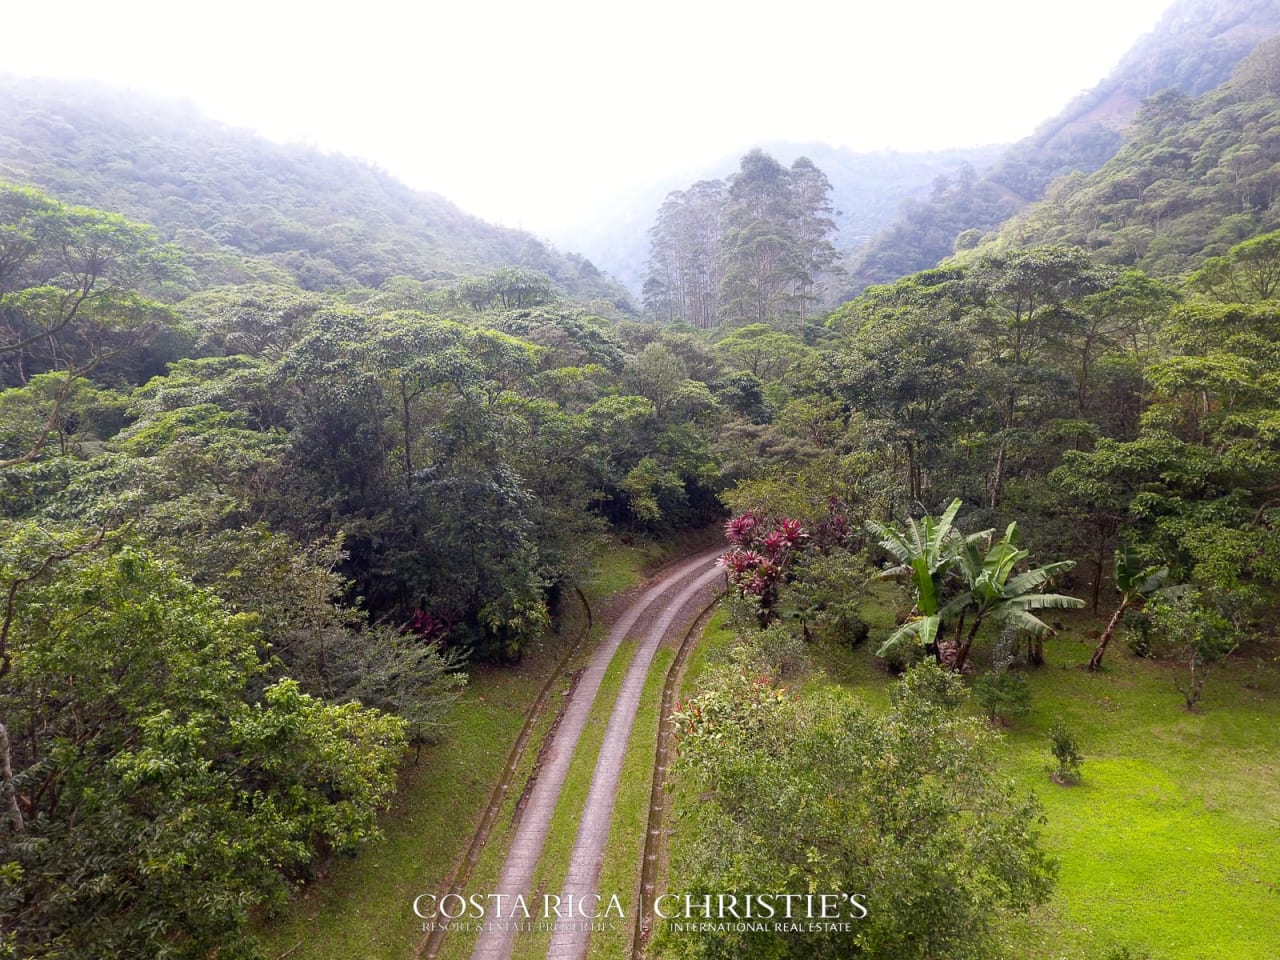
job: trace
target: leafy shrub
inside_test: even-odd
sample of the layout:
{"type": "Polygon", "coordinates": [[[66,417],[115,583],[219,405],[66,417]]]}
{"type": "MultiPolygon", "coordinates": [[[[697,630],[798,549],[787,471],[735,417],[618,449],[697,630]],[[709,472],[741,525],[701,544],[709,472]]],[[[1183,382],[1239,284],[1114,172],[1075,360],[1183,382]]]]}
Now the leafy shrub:
{"type": "Polygon", "coordinates": [[[855,614],[839,616],[831,625],[830,630],[833,639],[852,649],[856,648],[867,640],[870,628],[868,623],[862,618],[855,614]]]}
{"type": "MultiPolygon", "coordinates": [[[[673,717],[678,733],[680,775],[705,800],[691,807],[680,826],[688,835],[678,868],[695,897],[721,890],[763,890],[792,893],[820,890],[856,890],[875,906],[864,919],[817,932],[802,925],[728,924],[694,938],[659,925],[654,934],[665,956],[694,960],[716,957],[988,957],[1004,917],[1044,901],[1050,890],[1055,868],[1039,848],[1039,808],[1034,798],[1020,800],[993,771],[991,734],[977,720],[938,708],[904,688],[888,715],[878,715],[843,697],[819,696],[796,700],[766,681],[737,673],[717,679],[673,717]]],[[[907,683],[929,688],[939,680],[924,664],[907,683]]]]}
{"type": "Polygon", "coordinates": [[[1057,768],[1050,768],[1052,780],[1063,785],[1078,783],[1081,776],[1081,770],[1084,760],[1075,737],[1066,726],[1063,720],[1059,718],[1049,732],[1050,750],[1057,763],[1057,768]]]}
{"type": "Polygon", "coordinates": [[[973,683],[973,696],[991,720],[1006,725],[1013,720],[1023,717],[1030,711],[1031,701],[1030,687],[1024,674],[1005,669],[989,671],[973,683]]]}
{"type": "Polygon", "coordinates": [[[887,671],[893,675],[901,675],[922,659],[923,648],[913,644],[901,644],[882,650],[879,655],[887,671]]]}
{"type": "Polygon", "coordinates": [[[1165,639],[1187,671],[1183,678],[1174,680],[1175,686],[1183,696],[1187,710],[1197,711],[1213,665],[1229,656],[1237,644],[1237,634],[1230,621],[1216,609],[1206,604],[1199,591],[1191,590],[1174,597],[1156,599],[1147,607],[1154,627],[1165,639]]]}
{"type": "Polygon", "coordinates": [[[1158,656],[1155,640],[1153,636],[1151,618],[1141,610],[1129,608],[1122,616],[1119,626],[1122,640],[1131,653],[1140,658],[1153,658],[1158,656]]]}
{"type": "Polygon", "coordinates": [[[924,660],[908,668],[899,682],[889,689],[890,699],[894,706],[899,706],[907,699],[911,698],[948,708],[958,707],[965,699],[966,691],[962,680],[958,675],[931,660],[924,660]]]}
{"type": "Polygon", "coordinates": [[[1007,725],[1011,721],[1025,716],[1030,710],[1030,688],[1025,675],[1009,670],[1015,659],[1014,651],[1018,636],[1014,631],[1005,628],[998,637],[993,652],[993,665],[990,671],[974,682],[973,689],[974,698],[985,711],[991,720],[1007,725]]]}

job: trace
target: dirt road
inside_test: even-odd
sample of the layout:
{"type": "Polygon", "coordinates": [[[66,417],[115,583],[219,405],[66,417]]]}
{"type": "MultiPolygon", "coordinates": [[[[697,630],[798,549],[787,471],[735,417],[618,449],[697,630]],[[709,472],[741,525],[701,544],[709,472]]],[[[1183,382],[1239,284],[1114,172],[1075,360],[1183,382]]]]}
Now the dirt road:
{"type": "MultiPolygon", "coordinates": [[[[649,666],[664,637],[677,634],[696,614],[723,574],[714,564],[719,551],[705,553],[673,567],[651,582],[621,615],[582,672],[550,742],[544,748],[541,767],[510,846],[498,884],[488,893],[529,896],[537,867],[569,767],[609,663],[625,639],[632,638],[638,643],[613,709],[596,764],[561,897],[595,893],[611,824],[621,769],[649,666]]],[[[485,923],[471,960],[509,960],[516,935],[515,924],[499,921],[485,923]]],[[[585,957],[590,935],[585,923],[567,923],[556,928],[548,956],[560,960],[585,957]]],[[[643,821],[635,826],[638,832],[644,829],[643,821]]]]}

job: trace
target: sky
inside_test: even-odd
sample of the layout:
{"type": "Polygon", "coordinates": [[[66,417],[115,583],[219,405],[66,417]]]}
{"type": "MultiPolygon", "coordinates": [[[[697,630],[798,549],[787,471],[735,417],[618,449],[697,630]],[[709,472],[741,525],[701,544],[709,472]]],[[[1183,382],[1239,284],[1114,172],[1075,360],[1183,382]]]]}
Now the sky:
{"type": "Polygon", "coordinates": [[[3,17],[7,37],[40,39],[5,43],[0,70],[25,75],[93,79],[188,99],[214,118],[286,142],[298,141],[369,160],[414,187],[432,190],[490,221],[553,236],[608,209],[612,199],[771,140],[820,141],[859,150],[921,150],[1016,141],[1105,76],[1138,37],[1152,28],[1172,0],[967,0],[773,0],[646,0],[637,4],[605,0],[362,0],[358,3],[225,0],[217,4],[174,0],[48,0],[10,5],[3,17]]]}

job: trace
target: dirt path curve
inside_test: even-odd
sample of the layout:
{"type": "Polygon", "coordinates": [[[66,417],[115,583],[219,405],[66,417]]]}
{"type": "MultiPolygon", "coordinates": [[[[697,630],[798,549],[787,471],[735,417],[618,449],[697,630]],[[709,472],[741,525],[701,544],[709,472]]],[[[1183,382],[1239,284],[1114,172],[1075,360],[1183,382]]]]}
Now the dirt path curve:
{"type": "MultiPolygon", "coordinates": [[[[512,898],[520,894],[528,895],[570,763],[608,665],[623,640],[638,633],[642,638],[611,717],[592,782],[583,821],[571,861],[569,880],[575,880],[574,864],[581,864],[598,879],[622,762],[648,665],[665,632],[674,626],[682,608],[695,602],[700,591],[709,587],[722,573],[713,564],[720,551],[704,553],[671,569],[647,586],[613,626],[582,672],[551,740],[544,748],[541,769],[522,814],[496,887],[490,892],[512,898]],[[593,808],[606,802],[608,807],[602,828],[593,808]],[[593,852],[596,841],[587,839],[587,819],[592,821],[590,837],[598,837],[598,852],[593,852]],[[609,777],[606,767],[612,767],[612,788],[602,795],[609,777]],[[639,671],[639,685],[631,695],[632,675],[639,671]],[[664,601],[656,617],[653,609],[664,601]]],[[[486,923],[472,954],[472,960],[509,960],[516,932],[514,923],[486,923]]],[[[581,952],[567,955],[584,956],[588,933],[581,930],[581,952]]],[[[553,940],[553,953],[562,931],[557,931],[553,940]]]]}

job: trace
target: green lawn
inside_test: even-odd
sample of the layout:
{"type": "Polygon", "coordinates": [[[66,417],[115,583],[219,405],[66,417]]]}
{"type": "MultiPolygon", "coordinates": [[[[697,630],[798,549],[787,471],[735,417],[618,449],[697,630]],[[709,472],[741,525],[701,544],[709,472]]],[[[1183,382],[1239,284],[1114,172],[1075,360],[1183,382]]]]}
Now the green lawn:
{"type": "Polygon", "coordinates": [[[1202,714],[1188,713],[1173,685],[1174,666],[1132,659],[1123,649],[1108,652],[1109,670],[1093,675],[1077,667],[1089,659],[1090,645],[1066,640],[1055,644],[1052,666],[1035,673],[1032,714],[1009,731],[1003,742],[1002,761],[1021,788],[1035,789],[1046,809],[1046,843],[1062,864],[1057,896],[1030,924],[1009,932],[1015,953],[1035,958],[1096,957],[1119,945],[1170,960],[1271,960],[1280,955],[1280,697],[1277,665],[1246,661],[1230,664],[1211,679],[1202,714]],[[1077,735],[1086,759],[1081,784],[1062,788],[1047,780],[1047,730],[1059,715],[1077,735]]]}
{"type": "MultiPolygon", "coordinates": [[[[1001,733],[997,759],[1021,791],[1035,791],[1045,807],[1044,843],[1061,864],[1054,898],[1030,917],[1014,919],[1003,933],[1009,956],[1031,960],[1101,960],[1118,947],[1155,960],[1274,960],[1280,956],[1280,737],[1280,664],[1268,658],[1238,659],[1216,671],[1208,684],[1202,713],[1188,713],[1174,685],[1176,666],[1133,658],[1120,643],[1112,647],[1102,674],[1082,670],[1101,624],[1082,615],[1047,646],[1048,666],[1030,671],[1032,712],[1001,733]],[[1063,788],[1050,781],[1047,730],[1060,716],[1076,736],[1086,757],[1081,785],[1063,788]]],[[[857,651],[812,650],[808,674],[791,683],[801,697],[832,686],[882,710],[889,679],[872,654],[892,619],[883,607],[871,612],[872,639],[857,651]]],[[[707,628],[703,664],[730,642],[718,619],[707,628]]],[[[672,889],[679,888],[680,836],[679,828],[671,839],[672,889]]],[[[697,801],[675,786],[676,807],[697,801]]],[[[697,672],[691,669],[685,692],[696,688],[697,672]]]]}

